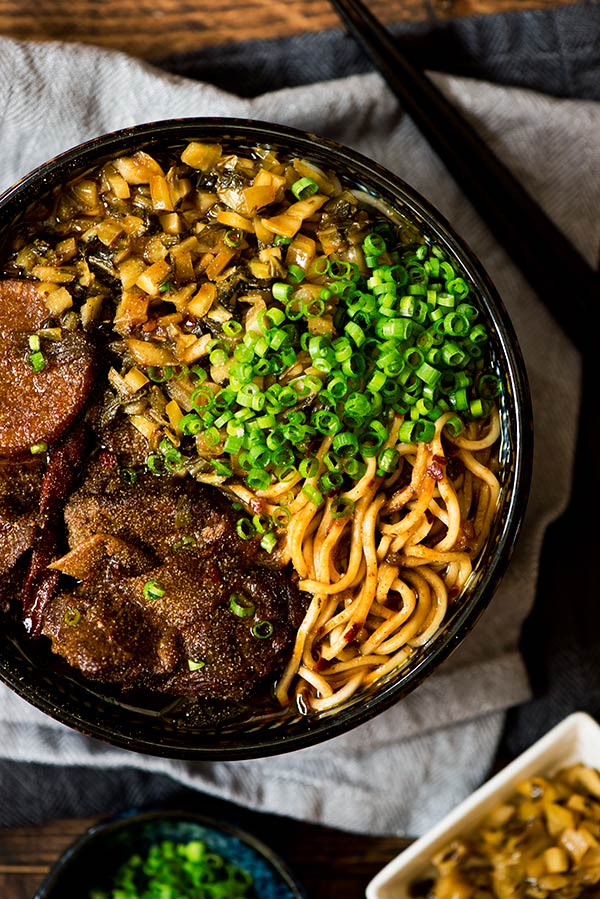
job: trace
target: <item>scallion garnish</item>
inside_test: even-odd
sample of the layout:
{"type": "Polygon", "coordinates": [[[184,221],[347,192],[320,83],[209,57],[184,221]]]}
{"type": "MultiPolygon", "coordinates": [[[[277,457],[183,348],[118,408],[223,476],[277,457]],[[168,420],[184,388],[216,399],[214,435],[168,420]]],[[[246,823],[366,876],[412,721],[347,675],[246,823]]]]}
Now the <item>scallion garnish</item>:
{"type": "Polygon", "coordinates": [[[259,639],[267,639],[272,636],[274,629],[273,624],[268,620],[263,620],[255,624],[251,629],[251,633],[259,639]]]}
{"type": "Polygon", "coordinates": [[[43,355],[39,350],[28,355],[28,360],[31,368],[33,372],[38,373],[42,371],[46,366],[46,361],[43,355]]]}
{"type": "Polygon", "coordinates": [[[150,601],[158,599],[164,596],[166,591],[160,581],[152,579],[144,583],[143,592],[145,599],[150,601]]]}
{"type": "Polygon", "coordinates": [[[174,552],[178,552],[186,548],[192,548],[196,546],[197,542],[196,538],[192,535],[185,535],[172,543],[171,548],[174,552]]]}
{"type": "Polygon", "coordinates": [[[288,265],[288,271],[287,276],[289,281],[290,281],[294,284],[298,284],[302,282],[305,277],[305,273],[303,269],[299,266],[295,264],[288,265]]]}
{"type": "Polygon", "coordinates": [[[237,594],[231,594],[229,601],[229,607],[233,614],[241,618],[253,617],[255,610],[255,605],[251,600],[237,594]]]}
{"type": "Polygon", "coordinates": [[[294,182],[291,187],[291,190],[294,196],[299,200],[306,199],[319,191],[319,186],[315,180],[308,177],[303,177],[294,182]]]}
{"type": "Polygon", "coordinates": [[[277,544],[277,536],[271,531],[267,531],[262,537],[260,541],[260,546],[267,552],[271,554],[277,544]]]}
{"type": "Polygon", "coordinates": [[[355,505],[353,500],[347,497],[340,496],[334,499],[331,505],[330,513],[333,519],[348,517],[353,513],[355,505]]]}
{"type": "Polygon", "coordinates": [[[225,234],[224,238],[224,242],[228,247],[232,248],[236,248],[240,247],[243,241],[243,233],[238,229],[229,229],[225,234]]]}
{"type": "Polygon", "coordinates": [[[45,442],[39,442],[30,446],[30,454],[34,455],[46,453],[48,449],[48,444],[45,442]]]}
{"type": "Polygon", "coordinates": [[[198,660],[188,659],[187,662],[189,670],[193,672],[204,668],[206,663],[202,660],[198,660]]]}
{"type": "MultiPolygon", "coordinates": [[[[377,228],[362,240],[368,272],[363,276],[355,262],[323,255],[315,257],[305,269],[293,262],[287,266],[286,280],[276,280],[271,287],[273,302],[257,314],[254,326],[247,333],[235,318],[222,323],[222,336],[211,339],[206,348],[209,364],[228,367],[226,378],[217,390],[202,383],[207,374],[201,367],[189,400],[192,408],[177,421],[182,438],[197,438],[210,450],[207,460],[222,483],[240,475],[249,490],[260,493],[278,481],[300,477],[307,482],[299,488],[309,502],[321,507],[325,497],[336,498],[364,475],[367,460],[376,456],[378,476],[393,474],[400,458],[394,447],[387,447],[390,419],[403,416],[398,439],[408,444],[431,441],[435,433],[435,421],[446,410],[463,423],[488,413],[489,403],[502,389],[500,381],[481,365],[482,345],[489,336],[476,307],[467,301],[470,285],[439,248],[422,244],[390,249],[385,236],[394,232],[377,228]],[[332,436],[331,445],[321,462],[313,454],[323,436],[332,436]]],[[[180,447],[164,439],[146,464],[156,474],[178,470],[188,465],[180,447]]],[[[243,540],[259,536],[262,548],[271,553],[278,542],[273,529],[241,518],[235,527],[243,540]]],[[[315,181],[301,178],[291,188],[302,197],[319,189],[315,181]]],[[[170,377],[168,367],[152,373],[157,381],[170,377]]],[[[275,237],[273,245],[287,245],[291,240],[275,237]]],[[[457,432],[457,422],[448,426],[448,433],[457,432]]],[[[335,514],[342,515],[347,507],[342,504],[335,514]]]]}
{"type": "Polygon", "coordinates": [[[77,625],[81,619],[81,614],[80,610],[74,607],[68,606],[65,611],[63,620],[65,624],[70,627],[77,625]]]}
{"type": "Polygon", "coordinates": [[[151,453],[145,458],[146,465],[149,471],[156,475],[162,475],[165,471],[165,465],[163,457],[157,453],[151,453]]]}
{"type": "Polygon", "coordinates": [[[173,376],[173,370],[171,366],[162,367],[151,366],[146,369],[146,376],[152,381],[156,383],[162,383],[170,380],[173,376]]]}
{"type": "Polygon", "coordinates": [[[239,537],[244,540],[251,540],[256,534],[256,530],[251,520],[245,517],[237,520],[236,525],[236,531],[239,537]]]}

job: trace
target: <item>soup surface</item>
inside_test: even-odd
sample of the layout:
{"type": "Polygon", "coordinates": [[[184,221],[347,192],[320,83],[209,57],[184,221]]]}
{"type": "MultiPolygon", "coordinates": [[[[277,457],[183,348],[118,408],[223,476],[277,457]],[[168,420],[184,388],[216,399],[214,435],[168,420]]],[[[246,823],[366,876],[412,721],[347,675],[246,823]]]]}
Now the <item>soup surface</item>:
{"type": "Polygon", "coordinates": [[[28,211],[15,230],[0,286],[1,369],[0,406],[0,563],[5,608],[21,597],[21,619],[32,640],[51,640],[52,650],[92,680],[168,693],[238,700],[267,684],[276,703],[308,713],[333,708],[409,661],[439,631],[471,575],[498,507],[499,379],[491,368],[488,333],[472,286],[453,260],[398,214],[336,173],[265,147],[231,151],[224,145],[192,141],[177,151],[133,154],[112,159],[57,189],[28,211]]]}

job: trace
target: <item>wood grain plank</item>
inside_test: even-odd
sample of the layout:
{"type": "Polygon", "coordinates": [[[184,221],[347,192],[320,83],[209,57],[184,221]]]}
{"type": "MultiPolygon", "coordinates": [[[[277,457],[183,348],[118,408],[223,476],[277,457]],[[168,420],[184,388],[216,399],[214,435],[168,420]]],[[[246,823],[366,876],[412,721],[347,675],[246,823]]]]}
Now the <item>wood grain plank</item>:
{"type": "MultiPolygon", "coordinates": [[[[0,0],[0,34],[18,39],[79,41],[124,51],[141,58],[150,59],[235,41],[280,37],[341,27],[339,19],[327,0],[225,0],[181,0],[103,0],[102,4],[94,0],[0,0]]],[[[369,7],[384,23],[427,21],[452,17],[524,9],[548,8],[577,2],[577,0],[370,0],[369,7]]]]}

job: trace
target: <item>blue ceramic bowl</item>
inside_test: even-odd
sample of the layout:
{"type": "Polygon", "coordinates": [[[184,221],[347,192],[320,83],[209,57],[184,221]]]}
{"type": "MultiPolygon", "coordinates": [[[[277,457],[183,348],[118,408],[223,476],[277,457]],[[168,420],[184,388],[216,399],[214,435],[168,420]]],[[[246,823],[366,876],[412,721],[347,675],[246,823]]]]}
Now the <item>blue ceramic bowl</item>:
{"type": "Polygon", "coordinates": [[[246,871],[253,879],[255,895],[261,899],[306,899],[306,894],[282,860],[268,847],[253,836],[225,822],[216,821],[191,812],[154,810],[142,812],[127,812],[99,823],[86,830],[57,860],[35,894],[34,899],[88,899],[90,889],[108,889],[118,868],[135,853],[145,854],[151,846],[165,840],[183,844],[195,840],[205,843],[208,849],[246,871]]]}

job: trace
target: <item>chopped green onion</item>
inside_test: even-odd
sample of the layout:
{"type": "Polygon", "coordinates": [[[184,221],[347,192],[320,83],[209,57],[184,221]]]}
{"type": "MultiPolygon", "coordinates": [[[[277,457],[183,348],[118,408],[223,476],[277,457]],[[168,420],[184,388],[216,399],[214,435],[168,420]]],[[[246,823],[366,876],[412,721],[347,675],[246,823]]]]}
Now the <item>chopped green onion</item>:
{"type": "Polygon", "coordinates": [[[253,468],[248,471],[245,479],[248,486],[251,490],[263,490],[267,489],[271,481],[270,473],[263,469],[253,468]]]}
{"type": "Polygon", "coordinates": [[[253,617],[255,610],[255,604],[250,600],[237,594],[231,594],[229,601],[229,607],[233,614],[240,618],[253,617]]]}
{"type": "Polygon", "coordinates": [[[459,411],[464,411],[468,409],[469,405],[466,387],[461,387],[448,393],[448,398],[453,408],[459,411]]]}
{"type": "Polygon", "coordinates": [[[363,477],[366,471],[366,466],[365,462],[356,458],[350,458],[345,463],[344,469],[346,474],[354,480],[357,481],[363,477]]]}
{"type": "Polygon", "coordinates": [[[198,660],[188,659],[187,661],[188,667],[190,671],[196,671],[202,669],[206,664],[203,660],[198,660]]]}
{"type": "Polygon", "coordinates": [[[452,437],[457,437],[462,432],[463,428],[463,423],[458,416],[450,416],[445,423],[444,428],[447,429],[451,436],[452,437]]]}
{"type": "Polygon", "coordinates": [[[275,534],[271,531],[265,533],[261,539],[260,544],[261,546],[266,552],[271,553],[275,547],[277,543],[277,538],[275,534]]]}
{"type": "Polygon", "coordinates": [[[311,478],[317,475],[319,465],[318,459],[314,457],[305,457],[300,461],[298,468],[300,475],[305,478],[311,478]]]}
{"type": "MultiPolygon", "coordinates": [[[[175,835],[171,838],[149,843],[140,851],[127,856],[109,879],[103,878],[102,888],[95,887],[85,893],[85,899],[171,899],[245,899],[258,895],[252,874],[211,849],[206,842],[196,839],[180,842],[181,835],[175,835]]],[[[189,671],[194,671],[203,667],[205,663],[194,659],[188,659],[189,671]]]]}
{"type": "Polygon", "coordinates": [[[460,299],[464,299],[469,293],[469,286],[462,278],[458,277],[446,282],[446,287],[449,292],[460,299]]]}
{"type": "Polygon", "coordinates": [[[323,299],[319,297],[312,300],[307,304],[303,304],[302,309],[304,315],[308,318],[318,318],[324,314],[325,306],[323,299]]]}
{"type": "Polygon", "coordinates": [[[343,458],[355,455],[358,451],[358,439],[352,432],[344,431],[334,437],[332,445],[337,455],[343,458]]]}
{"type": "Polygon", "coordinates": [[[159,445],[159,449],[163,456],[165,467],[170,471],[178,471],[183,467],[184,463],[183,457],[177,448],[173,446],[173,445],[168,438],[164,438],[159,445]]]}
{"type": "Polygon", "coordinates": [[[220,477],[229,478],[232,474],[232,470],[230,466],[218,459],[211,459],[210,462],[214,469],[216,475],[220,477]]]}
{"type": "Polygon", "coordinates": [[[398,450],[392,447],[384,449],[378,458],[378,467],[386,473],[392,472],[397,466],[400,456],[398,450]]]}
{"type": "Polygon", "coordinates": [[[295,264],[288,265],[288,279],[294,284],[298,284],[302,282],[305,277],[305,273],[303,269],[299,266],[295,264]]]}
{"type": "Polygon", "coordinates": [[[349,517],[354,512],[355,504],[353,500],[347,497],[339,496],[334,499],[331,504],[330,511],[331,517],[335,519],[349,517]]]}
{"type": "Polygon", "coordinates": [[[303,177],[294,182],[291,187],[291,190],[294,196],[299,200],[303,200],[317,193],[319,189],[318,183],[313,179],[307,177],[303,177]]]}
{"type": "Polygon", "coordinates": [[[154,366],[149,366],[146,370],[147,377],[155,383],[162,383],[170,380],[173,376],[173,372],[172,367],[167,366],[163,368],[154,366]]]}
{"type": "Polygon", "coordinates": [[[488,340],[488,333],[484,325],[478,324],[473,327],[469,334],[469,340],[473,343],[482,343],[488,340]]]}
{"type": "Polygon", "coordinates": [[[159,580],[152,579],[147,581],[144,585],[143,592],[145,599],[150,600],[155,600],[160,598],[165,595],[165,589],[159,580]]]}
{"type": "Polygon", "coordinates": [[[165,464],[164,459],[159,453],[151,453],[146,458],[145,463],[150,472],[156,475],[162,475],[165,471],[165,464]]]}
{"type": "Polygon", "coordinates": [[[68,606],[65,611],[63,619],[65,624],[70,627],[77,625],[81,619],[81,614],[80,610],[74,607],[68,606]]]}
{"type": "Polygon", "coordinates": [[[277,506],[273,511],[271,516],[273,523],[277,527],[285,527],[289,522],[291,518],[291,512],[287,506],[277,506]]]}
{"type": "Polygon", "coordinates": [[[190,413],[181,417],[177,425],[184,435],[193,435],[197,434],[204,429],[202,420],[196,413],[190,413]]]}
{"type": "Polygon", "coordinates": [[[238,248],[242,243],[244,239],[243,233],[238,229],[229,229],[225,234],[224,238],[224,242],[228,247],[233,248],[238,248]]]}
{"type": "Polygon", "coordinates": [[[339,472],[327,471],[319,478],[318,483],[319,490],[323,493],[328,494],[337,490],[343,485],[343,475],[339,472]]]}
{"type": "Polygon", "coordinates": [[[319,490],[310,484],[304,484],[302,488],[302,492],[311,503],[318,507],[323,503],[324,499],[322,495],[319,490]]]}
{"type": "Polygon", "coordinates": [[[273,624],[268,620],[262,620],[251,628],[251,633],[259,639],[267,639],[272,636],[274,629],[273,624]]]}
{"type": "Polygon", "coordinates": [[[32,353],[28,356],[28,360],[31,368],[34,373],[38,373],[42,371],[46,366],[46,361],[42,353],[38,351],[32,353]]]}
{"type": "Polygon", "coordinates": [[[351,321],[345,326],[345,331],[352,339],[358,348],[363,345],[366,339],[365,333],[361,327],[356,323],[351,321]]]}
{"type": "Polygon", "coordinates": [[[287,302],[291,297],[292,292],[294,288],[291,284],[287,284],[284,282],[275,282],[272,286],[271,291],[274,298],[281,302],[287,302]]]}
{"type": "Polygon", "coordinates": [[[241,333],[243,329],[242,324],[234,319],[229,319],[223,323],[222,328],[224,334],[229,337],[234,337],[241,333]]]}
{"type": "Polygon", "coordinates": [[[374,233],[369,233],[363,241],[362,246],[365,253],[376,257],[386,251],[386,246],[385,241],[381,235],[374,233]]]}
{"type": "Polygon", "coordinates": [[[324,435],[337,433],[342,426],[338,415],[331,411],[322,409],[317,411],[312,417],[311,421],[314,426],[320,433],[324,435]]]}
{"type": "Polygon", "coordinates": [[[482,397],[489,399],[496,397],[501,393],[501,381],[496,375],[490,374],[483,374],[478,378],[477,387],[482,397]]]}
{"type": "Polygon", "coordinates": [[[255,536],[256,532],[255,528],[252,522],[249,518],[240,518],[236,523],[236,531],[239,537],[244,540],[252,539],[255,536]]]}
{"type": "Polygon", "coordinates": [[[48,444],[45,442],[39,442],[30,446],[30,454],[34,455],[46,453],[48,449],[48,444]]]}
{"type": "Polygon", "coordinates": [[[187,547],[191,548],[196,546],[197,542],[196,538],[192,535],[183,535],[180,539],[176,541],[171,545],[171,549],[175,552],[179,552],[187,547]]]}

